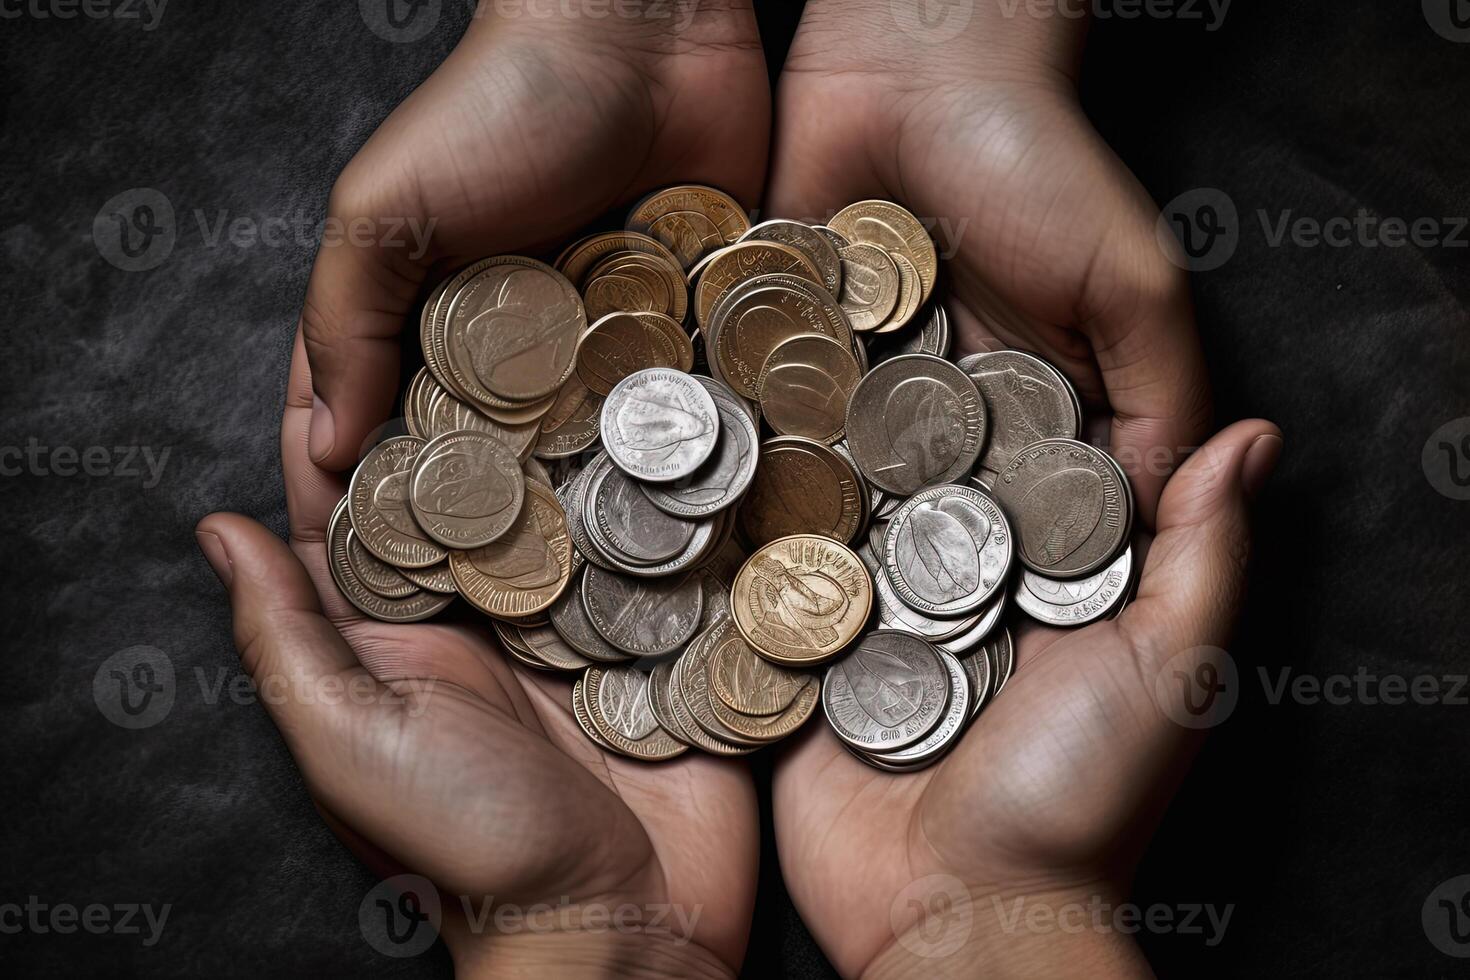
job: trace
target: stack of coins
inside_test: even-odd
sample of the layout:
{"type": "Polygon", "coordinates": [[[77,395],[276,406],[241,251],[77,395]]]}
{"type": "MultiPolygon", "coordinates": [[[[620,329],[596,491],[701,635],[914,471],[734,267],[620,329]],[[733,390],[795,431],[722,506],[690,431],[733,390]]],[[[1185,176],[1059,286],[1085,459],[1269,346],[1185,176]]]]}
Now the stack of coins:
{"type": "Polygon", "coordinates": [[[1132,495],[1125,474],[1105,452],[1078,440],[1083,415],[1072,385],[1034,354],[1000,349],[950,361],[951,321],[937,296],[938,252],[921,222],[892,202],[860,201],[818,225],[780,219],[753,224],[736,202],[715,189],[690,185],[657,192],[635,207],[624,230],[591,235],[569,246],[551,266],[515,255],[485,259],[448,278],[426,300],[419,328],[425,363],[403,395],[404,434],[386,438],[365,455],[330,523],[330,566],[340,590],[364,614],[395,623],[427,619],[459,597],[489,618],[508,655],[529,668],[575,674],[570,707],[587,738],[610,752],[653,762],[694,750],[740,756],[793,734],[821,707],[839,740],[867,764],[896,773],[924,768],[944,755],[1013,675],[1016,658],[1008,621],[1015,609],[1051,626],[1078,626],[1118,612],[1133,586],[1132,495]]]}

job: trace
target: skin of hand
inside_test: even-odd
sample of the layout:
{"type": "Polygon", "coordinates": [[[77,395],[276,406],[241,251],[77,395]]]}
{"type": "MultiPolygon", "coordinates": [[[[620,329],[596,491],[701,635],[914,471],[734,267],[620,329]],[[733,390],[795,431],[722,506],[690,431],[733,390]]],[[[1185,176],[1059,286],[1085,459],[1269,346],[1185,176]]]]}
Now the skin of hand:
{"type": "Polygon", "coordinates": [[[606,755],[584,737],[571,714],[569,682],[510,664],[481,621],[391,625],[364,619],[337,593],[323,543],[330,511],[346,490],[340,471],[352,467],[392,408],[398,383],[399,337],[432,273],[487,255],[536,250],[565,240],[606,211],[671,182],[710,182],[753,206],[764,178],[770,118],[768,78],[752,12],[747,3],[703,4],[686,20],[625,16],[501,21],[488,3],[446,63],[383,124],[343,173],[332,193],[329,213],[340,220],[415,217],[435,220],[432,250],[420,259],[380,245],[324,245],[314,266],[292,363],[281,437],[291,536],[289,548],[259,524],[237,515],[213,514],[198,525],[199,546],[229,590],[243,667],[260,683],[297,693],[345,683],[372,696],[272,699],[267,705],[329,826],[377,872],[423,874],[441,891],[444,937],[459,971],[500,976],[729,976],[739,969],[748,935],[757,871],[758,825],[754,788],[744,765],[693,753],[670,763],[650,766],[606,755]],[[472,929],[461,903],[480,910],[488,899],[493,907],[571,904],[573,927],[549,931],[472,929]],[[608,928],[606,914],[628,904],[639,908],[644,930],[608,928]],[[665,904],[675,913],[653,921],[665,904]]]}
{"type": "Polygon", "coordinates": [[[942,251],[941,277],[960,345],[968,350],[1006,346],[1037,352],[1061,368],[1078,388],[1089,417],[1110,419],[1109,446],[1134,483],[1140,517],[1151,528],[1162,487],[1173,467],[1210,429],[1211,401],[1186,275],[1167,259],[1156,240],[1157,206],[1084,117],[1074,89],[1086,23],[1074,17],[1029,15],[1029,4],[994,0],[949,5],[944,19],[922,19],[931,0],[809,0],[778,85],[776,129],[767,202],[771,214],[821,221],[851,202],[873,197],[897,200],[929,223],[942,251]]]}
{"type": "Polygon", "coordinates": [[[962,350],[1016,347],[1038,352],[1066,371],[1134,484],[1142,524],[1156,529],[1135,601],[1117,619],[1069,632],[1027,625],[1016,632],[1018,673],[945,761],[918,774],[886,775],[850,757],[827,726],[814,724],[778,762],[773,812],[783,874],[805,923],[843,976],[905,976],[1030,975],[1148,975],[1148,965],[1127,935],[1055,928],[1038,933],[1008,917],[1015,908],[1125,901],[1132,870],[1199,742],[1198,733],[1174,723],[1156,700],[1155,679],[1182,654],[1190,670],[1221,654],[1237,609],[1249,543],[1247,503],[1275,466],[1283,445],[1277,428],[1260,420],[1237,423],[1215,437],[1170,475],[1174,463],[1207,432],[1210,396],[1184,275],[1155,244],[1155,205],[1084,119],[1073,89],[1084,26],[1060,17],[1004,16],[998,0],[978,0],[959,35],[942,42],[905,32],[896,17],[908,0],[810,0],[779,84],[769,202],[772,213],[822,221],[852,200],[886,197],[936,219],[947,299],[962,350]],[[943,932],[945,921],[968,922],[962,935],[943,932]]]}

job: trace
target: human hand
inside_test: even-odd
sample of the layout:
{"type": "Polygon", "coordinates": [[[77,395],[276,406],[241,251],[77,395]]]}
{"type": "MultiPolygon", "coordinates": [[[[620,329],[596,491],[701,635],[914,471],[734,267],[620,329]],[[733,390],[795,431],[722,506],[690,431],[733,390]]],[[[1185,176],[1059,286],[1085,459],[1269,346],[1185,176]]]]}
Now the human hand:
{"type": "Polygon", "coordinates": [[[970,976],[981,962],[988,976],[1148,975],[1147,964],[1127,936],[1068,930],[1032,934],[1009,918],[1018,902],[1049,907],[1125,900],[1135,864],[1192,756],[1201,732],[1170,720],[1183,716],[1182,703],[1162,699],[1155,682],[1166,669],[1188,671],[1219,658],[1237,613],[1249,545],[1248,502],[1273,470],[1283,444],[1274,425],[1258,420],[1237,423],[1212,439],[1178,470],[1165,487],[1135,600],[1116,618],[1070,632],[1027,624],[1016,633],[1017,673],[946,758],[922,772],[891,776],[851,757],[827,726],[816,725],[778,762],[773,789],[775,830],[785,879],[802,918],[843,976],[970,976]],[[969,931],[951,935],[913,912],[948,900],[950,921],[967,921],[969,931]]]}
{"type": "Polygon", "coordinates": [[[1155,235],[1156,206],[1083,116],[1073,87],[1085,22],[1058,15],[1031,17],[1028,6],[978,0],[960,36],[938,42],[902,29],[897,15],[923,0],[810,0],[780,79],[768,205],[771,213],[822,221],[851,201],[886,197],[936,221],[941,252],[949,256],[940,273],[960,346],[969,350],[1009,347],[1034,351],[1062,369],[1078,388],[1089,417],[1112,429],[1106,440],[1132,481],[1142,522],[1152,527],[1160,494],[1174,464],[1209,432],[1210,396],[1185,276],[1160,250],[1155,235]]]}
{"type": "Polygon", "coordinates": [[[744,765],[697,754],[654,767],[609,756],[587,741],[571,716],[569,684],[509,664],[483,623],[382,624],[359,616],[332,584],[324,542],[328,518],[346,488],[337,472],[351,466],[390,411],[398,379],[398,336],[431,269],[551,242],[654,187],[685,179],[710,182],[753,204],[764,175],[769,108],[763,57],[748,4],[699,10],[680,35],[651,20],[500,22],[489,4],[444,66],[396,111],[351,163],[335,187],[329,211],[339,220],[414,217],[435,222],[431,250],[421,258],[379,245],[333,244],[318,254],[295,348],[282,427],[282,450],[291,532],[289,549],[264,528],[238,515],[212,514],[199,527],[200,546],[230,591],[242,661],[257,683],[295,692],[348,684],[358,695],[337,704],[292,696],[267,702],[328,824],[376,871],[421,873],[447,895],[441,932],[460,970],[510,975],[728,975],[740,968],[754,898],[758,827],[753,786],[744,765]],[[571,902],[573,928],[505,934],[472,928],[461,906],[559,904],[571,902]],[[576,916],[625,906],[677,908],[666,932],[578,929],[576,916]]]}

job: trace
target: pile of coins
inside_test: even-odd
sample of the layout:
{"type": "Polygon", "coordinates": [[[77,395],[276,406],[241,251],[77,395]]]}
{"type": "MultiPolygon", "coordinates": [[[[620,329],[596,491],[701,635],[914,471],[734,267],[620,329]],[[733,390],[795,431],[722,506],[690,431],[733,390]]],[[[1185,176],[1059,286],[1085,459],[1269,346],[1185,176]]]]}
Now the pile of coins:
{"type": "Polygon", "coordinates": [[[951,325],[937,293],[938,251],[919,219],[892,202],[860,201],[820,225],[777,219],[753,225],[736,202],[713,188],[686,185],[654,193],[632,211],[625,230],[597,233],[570,245],[552,265],[515,255],[485,259],[448,278],[426,299],[419,327],[425,363],[403,393],[404,434],[384,439],[363,457],[329,526],[330,567],[341,592],[364,614],[393,623],[425,620],[459,597],[487,617],[508,654],[530,668],[575,674],[570,707],[588,738],[608,751],[653,762],[696,749],[722,756],[743,755],[793,734],[821,707],[834,732],[857,757],[887,771],[915,771],[941,758],[1012,676],[1016,661],[1007,617],[1013,607],[1050,626],[1078,626],[1118,612],[1134,586],[1128,478],[1106,453],[1080,440],[1082,408],[1067,378],[1035,354],[1000,349],[950,361],[951,325]]]}

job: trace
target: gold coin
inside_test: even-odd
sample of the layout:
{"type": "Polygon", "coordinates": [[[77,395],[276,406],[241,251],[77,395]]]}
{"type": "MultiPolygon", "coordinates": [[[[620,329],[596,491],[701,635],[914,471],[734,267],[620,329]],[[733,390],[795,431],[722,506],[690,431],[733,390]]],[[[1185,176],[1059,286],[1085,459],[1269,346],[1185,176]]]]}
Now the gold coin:
{"type": "Polygon", "coordinates": [[[641,312],[614,312],[603,317],[590,326],[581,338],[576,373],[589,390],[600,396],[607,396],[618,383],[633,373],[646,368],[670,368],[685,372],[692,370],[694,354],[689,336],[675,320],[661,313],[641,312]]]}
{"type": "Polygon", "coordinates": [[[809,259],[798,250],[776,242],[744,242],[724,250],[705,267],[694,290],[694,307],[696,319],[701,331],[706,328],[715,305],[726,291],[741,282],[767,273],[786,273],[798,276],[815,285],[821,285],[821,275],[809,259]]]}
{"type": "Polygon", "coordinates": [[[338,589],[349,602],[363,614],[381,621],[398,623],[419,621],[438,613],[450,604],[454,597],[420,590],[401,598],[387,598],[372,591],[357,577],[347,554],[348,534],[352,529],[348,513],[348,502],[345,497],[337,506],[329,520],[327,536],[327,545],[330,571],[338,589]]]}
{"type": "Polygon", "coordinates": [[[828,337],[809,334],[789,338],[776,346],[765,361],[758,386],[762,416],[774,431],[781,435],[802,436],[828,444],[843,438],[848,400],[861,378],[861,369],[849,348],[828,337]]]}
{"type": "Polygon", "coordinates": [[[813,678],[775,665],[755,654],[735,630],[715,645],[710,655],[709,685],[717,700],[742,715],[771,717],[784,712],[813,678]]]}
{"type": "Polygon", "coordinates": [[[571,579],[572,549],[565,514],[553,492],[533,482],[526,486],[525,501],[517,521],[505,535],[489,545],[467,551],[450,551],[450,568],[459,593],[484,613],[501,618],[523,619],[551,607],[571,579]]]}
{"type": "Polygon", "coordinates": [[[908,325],[921,307],[921,285],[913,264],[908,258],[900,254],[890,254],[899,272],[899,288],[897,302],[891,315],[874,333],[879,334],[888,334],[902,329],[908,325]]]}
{"type": "Polygon", "coordinates": [[[560,389],[552,407],[541,421],[539,434],[534,447],[534,456],[541,459],[559,459],[575,456],[595,444],[600,434],[600,419],[603,397],[589,390],[575,372],[560,389]]]}
{"type": "Polygon", "coordinates": [[[862,632],[872,607],[873,585],[859,557],[846,547],[816,535],[794,535],[763,546],[743,566],[732,589],[731,611],[740,634],[755,652],[781,665],[803,667],[818,665],[835,657],[862,632]]]}
{"type": "MultiPolygon", "coordinates": [[[[730,730],[744,738],[767,743],[775,742],[790,736],[811,718],[820,699],[821,684],[815,677],[807,677],[790,705],[781,712],[767,716],[754,716],[741,713],[716,696],[710,696],[711,714],[730,730]]],[[[747,646],[743,640],[739,640],[742,646],[747,646]]]]}
{"type": "Polygon", "coordinates": [[[351,524],[363,546],[376,557],[399,568],[421,568],[433,565],[445,558],[445,549],[426,534],[414,518],[410,504],[410,482],[414,464],[426,441],[410,436],[389,438],[372,449],[359,464],[350,482],[347,497],[351,524]]]}
{"type": "Polygon", "coordinates": [[[631,230],[647,233],[660,241],[674,253],[684,269],[688,269],[709,252],[738,240],[751,227],[746,213],[734,199],[718,189],[697,185],[682,185],[655,192],[635,207],[629,217],[628,226],[631,230]]]}
{"type": "Polygon", "coordinates": [[[910,211],[890,201],[869,200],[850,205],[837,213],[828,224],[831,229],[854,244],[864,242],[880,246],[892,255],[905,257],[914,266],[921,285],[918,305],[922,306],[932,294],[937,281],[938,263],[937,250],[931,237],[923,225],[910,211]]]}
{"type": "Polygon", "coordinates": [[[660,242],[644,234],[628,231],[616,231],[591,235],[576,242],[563,251],[554,264],[556,269],[569,280],[579,292],[583,289],[593,269],[610,256],[633,253],[657,256],[673,266],[680,267],[678,259],[660,242]]]}
{"type": "Polygon", "coordinates": [[[845,544],[855,537],[864,524],[866,490],[852,465],[825,444],[804,438],[782,436],[767,440],[761,447],[755,479],[740,506],[738,517],[741,531],[750,546],[757,547],[792,534],[817,534],[845,544]]]}
{"type": "Polygon", "coordinates": [[[472,403],[510,409],[517,406],[502,404],[534,402],[553,395],[573,370],[578,340],[587,323],[582,300],[571,283],[549,266],[535,260],[518,256],[502,256],[461,284],[449,301],[445,328],[444,363],[458,387],[468,394],[472,403]]]}
{"type": "Polygon", "coordinates": [[[589,273],[583,295],[589,322],[614,312],[654,312],[663,314],[682,324],[688,311],[688,286],[681,268],[661,256],[630,252],[614,254],[603,260],[589,273]]]}
{"type": "Polygon", "coordinates": [[[838,250],[843,266],[843,279],[839,302],[848,315],[854,331],[874,331],[888,320],[898,302],[901,283],[899,269],[892,257],[880,247],[869,243],[857,243],[838,250]]]}

